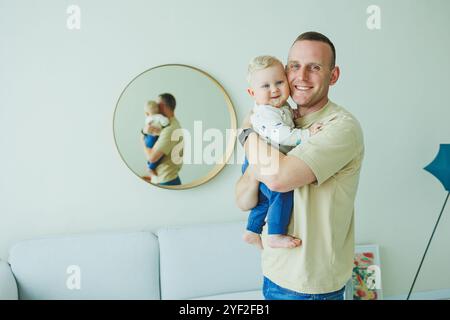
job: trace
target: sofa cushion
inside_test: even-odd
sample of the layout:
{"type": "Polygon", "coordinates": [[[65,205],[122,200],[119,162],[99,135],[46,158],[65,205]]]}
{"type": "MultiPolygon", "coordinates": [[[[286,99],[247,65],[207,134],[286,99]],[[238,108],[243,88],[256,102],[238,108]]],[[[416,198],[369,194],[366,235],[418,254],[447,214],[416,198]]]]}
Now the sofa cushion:
{"type": "Polygon", "coordinates": [[[261,289],[263,279],[260,264],[260,252],[256,247],[243,243],[242,236],[245,229],[245,222],[234,222],[208,225],[175,227],[160,229],[157,234],[159,239],[160,251],[160,257],[161,299],[189,299],[235,292],[256,291],[261,289]]]}
{"type": "Polygon", "coordinates": [[[108,233],[40,239],[20,242],[11,248],[9,261],[18,285],[20,299],[159,299],[159,259],[157,238],[152,234],[144,232],[134,232],[132,233],[108,233]]]}

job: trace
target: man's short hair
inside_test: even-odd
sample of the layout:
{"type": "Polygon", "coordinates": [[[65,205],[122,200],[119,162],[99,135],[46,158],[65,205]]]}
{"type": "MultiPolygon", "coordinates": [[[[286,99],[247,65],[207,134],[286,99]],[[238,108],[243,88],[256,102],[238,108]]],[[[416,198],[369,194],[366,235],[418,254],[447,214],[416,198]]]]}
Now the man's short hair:
{"type": "Polygon", "coordinates": [[[283,67],[283,65],[281,61],[275,57],[267,55],[261,55],[263,56],[259,56],[252,58],[248,66],[247,79],[247,80],[250,84],[251,78],[254,72],[268,68],[278,63],[279,64],[283,67]]]}
{"type": "Polygon", "coordinates": [[[174,96],[172,94],[168,93],[162,93],[164,94],[160,94],[159,96],[169,108],[173,111],[175,110],[176,104],[176,100],[174,96]]]}
{"type": "Polygon", "coordinates": [[[336,51],[334,45],[329,38],[322,34],[318,32],[312,31],[307,32],[303,33],[297,37],[293,44],[293,45],[298,41],[304,40],[317,41],[325,43],[329,45],[331,49],[332,53],[331,63],[330,65],[332,70],[335,66],[336,60],[336,51]]]}

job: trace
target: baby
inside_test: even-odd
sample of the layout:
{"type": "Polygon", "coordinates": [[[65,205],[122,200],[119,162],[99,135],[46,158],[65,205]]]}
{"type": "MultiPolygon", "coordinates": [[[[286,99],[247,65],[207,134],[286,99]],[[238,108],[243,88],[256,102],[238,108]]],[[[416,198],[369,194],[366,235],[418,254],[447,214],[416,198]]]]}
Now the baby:
{"type": "MultiPolygon", "coordinates": [[[[289,85],[285,73],[283,65],[279,60],[271,56],[259,56],[252,59],[249,65],[247,79],[249,83],[248,92],[255,102],[250,120],[253,128],[260,136],[284,153],[307,140],[321,129],[321,124],[316,124],[305,130],[295,128],[293,111],[287,103],[290,93],[289,85]]],[[[249,213],[247,228],[243,238],[247,242],[262,248],[262,244],[260,235],[267,215],[268,231],[268,246],[275,248],[292,248],[301,245],[300,240],[286,234],[293,205],[293,191],[283,193],[271,191],[264,183],[259,184],[258,204],[249,213]]],[[[248,166],[248,162],[246,158],[241,170],[243,174],[248,166]]]]}
{"type": "MultiPolygon", "coordinates": [[[[147,148],[152,148],[158,139],[159,135],[151,132],[150,128],[154,128],[153,132],[159,132],[163,128],[169,124],[169,119],[161,114],[159,112],[159,106],[155,101],[151,100],[146,103],[144,107],[145,119],[144,128],[142,131],[144,138],[144,142],[147,148]]],[[[158,165],[162,159],[162,158],[155,162],[147,162],[147,165],[150,175],[156,175],[155,170],[158,165]]]]}

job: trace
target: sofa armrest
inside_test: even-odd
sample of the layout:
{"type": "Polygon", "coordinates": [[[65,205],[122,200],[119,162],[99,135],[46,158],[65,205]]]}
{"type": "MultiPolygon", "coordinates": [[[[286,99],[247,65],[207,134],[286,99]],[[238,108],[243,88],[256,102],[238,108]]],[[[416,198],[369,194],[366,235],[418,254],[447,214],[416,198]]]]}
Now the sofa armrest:
{"type": "Polygon", "coordinates": [[[16,282],[13,274],[9,264],[5,262],[0,260],[0,300],[18,300],[18,290],[16,282]]]}

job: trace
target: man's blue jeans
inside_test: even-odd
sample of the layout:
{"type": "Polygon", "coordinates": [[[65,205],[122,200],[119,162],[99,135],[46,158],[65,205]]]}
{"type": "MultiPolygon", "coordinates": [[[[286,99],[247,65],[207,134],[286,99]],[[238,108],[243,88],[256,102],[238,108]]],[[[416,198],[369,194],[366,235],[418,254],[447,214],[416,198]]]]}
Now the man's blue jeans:
{"type": "Polygon", "coordinates": [[[182,184],[180,178],[178,176],[174,179],[166,182],[159,183],[159,185],[166,186],[173,186],[180,185],[182,184]]]}
{"type": "Polygon", "coordinates": [[[274,283],[266,277],[264,277],[263,288],[263,295],[266,300],[344,300],[344,295],[345,287],[337,291],[329,293],[323,294],[306,294],[297,292],[281,287],[274,283]]]}

